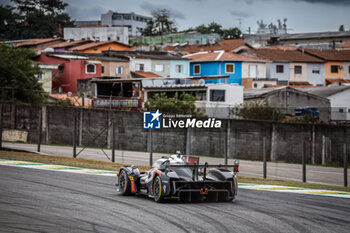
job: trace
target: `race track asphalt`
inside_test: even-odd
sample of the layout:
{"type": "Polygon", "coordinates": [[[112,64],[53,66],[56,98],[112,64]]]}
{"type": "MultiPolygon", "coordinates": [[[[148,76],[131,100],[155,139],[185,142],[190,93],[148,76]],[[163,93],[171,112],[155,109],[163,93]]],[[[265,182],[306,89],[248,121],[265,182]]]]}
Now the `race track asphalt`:
{"type": "Polygon", "coordinates": [[[48,171],[26,168],[0,166],[0,232],[349,232],[350,226],[350,199],[307,195],[248,190],[239,189],[239,195],[233,203],[183,203],[173,202],[162,204],[157,204],[151,199],[142,196],[126,197],[118,195],[114,185],[115,177],[69,173],[54,171],[48,171]]]}

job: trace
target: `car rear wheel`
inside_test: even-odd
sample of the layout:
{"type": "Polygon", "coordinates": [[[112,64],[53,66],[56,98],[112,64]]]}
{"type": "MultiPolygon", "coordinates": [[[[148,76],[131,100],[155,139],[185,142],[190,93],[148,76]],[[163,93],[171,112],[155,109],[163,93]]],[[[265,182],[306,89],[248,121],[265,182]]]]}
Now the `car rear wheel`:
{"type": "Polygon", "coordinates": [[[161,178],[158,176],[157,176],[154,182],[154,187],[153,185],[154,193],[153,191],[154,195],[154,200],[159,203],[164,201],[164,193],[162,189],[163,188],[162,185],[161,178]]]}
{"type": "Polygon", "coordinates": [[[119,174],[119,191],[121,194],[126,196],[131,194],[131,184],[130,179],[129,179],[125,170],[122,170],[119,174]]]}

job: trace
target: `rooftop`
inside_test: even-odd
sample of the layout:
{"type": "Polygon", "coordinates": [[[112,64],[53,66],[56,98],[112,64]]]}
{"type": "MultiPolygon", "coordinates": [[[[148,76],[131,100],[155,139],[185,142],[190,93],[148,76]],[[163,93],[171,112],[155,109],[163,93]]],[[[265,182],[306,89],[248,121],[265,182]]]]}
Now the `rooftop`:
{"type": "Polygon", "coordinates": [[[126,47],[127,48],[131,48],[131,46],[125,44],[120,42],[114,41],[102,41],[96,42],[98,41],[94,41],[89,43],[77,46],[67,49],[73,51],[78,51],[85,50],[100,46],[111,44],[118,44],[126,47]]]}
{"type": "Polygon", "coordinates": [[[339,49],[346,48],[350,48],[350,40],[348,41],[343,43],[337,46],[337,48],[341,48],[339,49]]]}
{"type": "Polygon", "coordinates": [[[185,58],[189,58],[192,62],[201,62],[220,61],[249,61],[260,62],[264,62],[264,60],[257,58],[242,55],[231,52],[219,51],[216,51],[212,52],[201,52],[184,56],[185,58]]]}
{"type": "Polygon", "coordinates": [[[166,52],[158,52],[134,51],[112,51],[108,50],[110,51],[105,51],[102,53],[107,54],[110,56],[118,55],[131,57],[136,58],[152,59],[159,60],[188,60],[185,58],[180,57],[182,56],[173,55],[166,52]]]}
{"type": "Polygon", "coordinates": [[[57,41],[62,41],[65,39],[61,38],[46,38],[42,39],[35,39],[27,41],[21,42],[15,45],[15,47],[21,47],[30,46],[34,46],[43,44],[57,41]]]}
{"type": "Polygon", "coordinates": [[[246,43],[241,39],[233,39],[231,40],[222,40],[214,44],[210,45],[187,45],[183,46],[179,45],[175,46],[167,46],[163,48],[163,50],[170,51],[179,52],[183,52],[187,54],[195,53],[203,51],[215,51],[217,50],[232,51],[242,46],[246,46],[250,48],[252,48],[251,46],[246,43]]]}
{"type": "Polygon", "coordinates": [[[310,49],[298,49],[301,51],[314,56],[321,59],[328,61],[350,61],[350,50],[328,50],[310,49]]]}
{"type": "Polygon", "coordinates": [[[323,60],[297,50],[290,50],[270,49],[251,49],[247,51],[253,54],[258,57],[271,61],[288,62],[299,62],[316,63],[320,63],[324,62],[323,60]]]}
{"type": "Polygon", "coordinates": [[[327,87],[321,87],[305,88],[299,89],[305,92],[327,98],[328,97],[344,91],[349,90],[350,90],[350,86],[331,86],[327,87]]]}

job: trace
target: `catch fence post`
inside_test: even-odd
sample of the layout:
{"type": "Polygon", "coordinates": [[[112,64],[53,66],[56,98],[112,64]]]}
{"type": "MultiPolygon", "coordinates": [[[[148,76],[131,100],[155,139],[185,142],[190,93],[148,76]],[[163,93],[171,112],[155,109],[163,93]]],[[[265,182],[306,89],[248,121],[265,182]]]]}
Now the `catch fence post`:
{"type": "Polygon", "coordinates": [[[39,112],[39,120],[38,124],[39,122],[38,133],[38,139],[37,150],[39,153],[41,148],[42,132],[42,106],[39,112]]]}
{"type": "Polygon", "coordinates": [[[115,162],[115,124],[113,121],[112,126],[112,162],[115,162]]]}
{"type": "Polygon", "coordinates": [[[303,141],[303,146],[302,161],[302,178],[303,182],[306,182],[306,143],[307,142],[303,141]]]}
{"type": "Polygon", "coordinates": [[[150,151],[149,156],[149,165],[152,166],[153,162],[153,153],[152,148],[153,150],[152,145],[152,129],[149,129],[149,153],[150,151]]]}
{"type": "Polygon", "coordinates": [[[348,161],[347,152],[346,144],[344,144],[344,187],[348,187],[347,174],[348,161]]]}
{"type": "Polygon", "coordinates": [[[73,158],[76,158],[76,126],[77,124],[76,119],[76,115],[74,111],[73,122],[73,158]]]}
{"type": "Polygon", "coordinates": [[[3,104],[0,104],[0,149],[2,149],[2,140],[3,124],[3,104]]]}
{"type": "Polygon", "coordinates": [[[267,176],[267,164],[266,149],[266,137],[264,137],[263,140],[263,178],[265,178],[266,180],[267,176]]]}

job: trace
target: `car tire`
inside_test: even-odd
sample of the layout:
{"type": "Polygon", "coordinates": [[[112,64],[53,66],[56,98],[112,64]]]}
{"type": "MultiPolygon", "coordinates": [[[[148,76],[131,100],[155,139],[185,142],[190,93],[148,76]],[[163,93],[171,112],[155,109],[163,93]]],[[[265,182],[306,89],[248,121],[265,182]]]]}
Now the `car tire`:
{"type": "Polygon", "coordinates": [[[122,195],[126,196],[131,195],[131,183],[129,178],[125,170],[122,170],[119,174],[118,181],[119,187],[119,191],[122,195]]]}
{"type": "Polygon", "coordinates": [[[153,186],[154,201],[160,203],[164,201],[164,195],[161,179],[158,175],[155,179],[153,186]]]}

